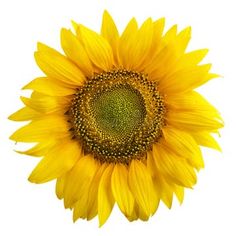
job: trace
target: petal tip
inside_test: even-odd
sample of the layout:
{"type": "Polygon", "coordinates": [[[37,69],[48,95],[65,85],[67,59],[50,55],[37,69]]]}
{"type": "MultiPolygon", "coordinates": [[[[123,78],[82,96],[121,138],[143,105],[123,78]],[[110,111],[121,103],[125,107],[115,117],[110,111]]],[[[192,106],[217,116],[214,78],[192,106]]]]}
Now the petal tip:
{"type": "Polygon", "coordinates": [[[34,177],[32,172],[28,178],[28,181],[32,183],[37,183],[36,179],[34,177]]]}
{"type": "Polygon", "coordinates": [[[15,133],[17,132],[17,131],[13,133],[9,138],[9,139],[13,141],[17,141],[17,137],[15,133]]]}
{"type": "Polygon", "coordinates": [[[71,20],[71,24],[75,32],[77,32],[77,31],[79,24],[73,20],[71,20]]]}
{"type": "Polygon", "coordinates": [[[14,113],[10,115],[7,117],[8,120],[15,121],[14,117],[14,113]]]}

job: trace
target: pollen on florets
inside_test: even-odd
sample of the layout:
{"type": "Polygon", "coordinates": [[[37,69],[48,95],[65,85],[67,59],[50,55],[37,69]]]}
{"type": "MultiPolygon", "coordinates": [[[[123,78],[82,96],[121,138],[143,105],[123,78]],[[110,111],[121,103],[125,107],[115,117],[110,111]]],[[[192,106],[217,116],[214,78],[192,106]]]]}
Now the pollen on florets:
{"type": "Polygon", "coordinates": [[[73,135],[81,142],[86,153],[92,153],[94,157],[102,162],[117,162],[129,164],[132,159],[142,159],[146,157],[146,153],[151,147],[151,145],[159,139],[161,135],[161,127],[163,126],[165,109],[163,98],[159,93],[156,82],[149,81],[147,76],[141,73],[125,70],[114,70],[102,73],[89,78],[86,84],[80,88],[73,99],[70,109],[68,113],[72,128],[73,135]]]}

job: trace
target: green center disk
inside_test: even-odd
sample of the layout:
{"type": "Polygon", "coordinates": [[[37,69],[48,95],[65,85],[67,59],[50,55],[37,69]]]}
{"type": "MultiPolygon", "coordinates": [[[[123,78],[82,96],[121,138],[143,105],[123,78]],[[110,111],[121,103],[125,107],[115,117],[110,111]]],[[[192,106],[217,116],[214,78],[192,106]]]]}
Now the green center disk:
{"type": "Polygon", "coordinates": [[[94,112],[94,116],[98,126],[104,133],[117,139],[122,139],[128,136],[136,128],[144,121],[146,111],[144,101],[142,95],[138,91],[134,89],[129,86],[121,86],[119,87],[112,88],[106,91],[102,91],[92,102],[92,108],[94,112]]]}

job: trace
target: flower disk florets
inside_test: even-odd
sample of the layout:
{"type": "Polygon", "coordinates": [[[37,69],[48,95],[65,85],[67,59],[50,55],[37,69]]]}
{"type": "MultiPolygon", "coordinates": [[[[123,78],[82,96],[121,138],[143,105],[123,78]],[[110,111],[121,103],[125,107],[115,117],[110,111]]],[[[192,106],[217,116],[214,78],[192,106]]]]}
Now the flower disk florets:
{"type": "Polygon", "coordinates": [[[165,108],[162,96],[158,93],[157,83],[148,80],[147,76],[141,73],[125,70],[112,70],[114,71],[105,72],[96,75],[88,80],[86,84],[80,88],[73,99],[71,108],[69,113],[72,124],[73,133],[82,143],[86,152],[93,153],[96,158],[103,162],[115,162],[128,163],[133,159],[140,159],[145,158],[145,154],[154,142],[156,142],[161,135],[161,126],[163,125],[165,108]]]}

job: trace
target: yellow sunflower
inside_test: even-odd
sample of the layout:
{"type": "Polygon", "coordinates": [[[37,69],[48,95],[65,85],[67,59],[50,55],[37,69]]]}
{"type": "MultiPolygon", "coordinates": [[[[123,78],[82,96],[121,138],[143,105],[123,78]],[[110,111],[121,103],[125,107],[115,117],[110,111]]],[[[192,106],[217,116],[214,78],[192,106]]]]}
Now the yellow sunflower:
{"type": "Polygon", "coordinates": [[[161,200],[170,208],[174,194],[182,203],[184,195],[184,188],[190,188],[197,182],[196,171],[204,167],[204,163],[199,145],[221,150],[213,136],[223,125],[219,112],[193,89],[218,76],[210,72],[211,64],[199,64],[209,50],[203,49],[185,53],[191,34],[190,26],[178,33],[176,24],[163,35],[164,17],[154,22],[150,17],[139,28],[135,19],[131,19],[123,33],[119,35],[116,25],[109,14],[105,10],[100,35],[80,24],[73,22],[75,33],[66,29],[61,29],[61,45],[65,55],[39,42],[35,56],[35,60],[45,76],[33,80],[23,88],[32,90],[31,98],[21,97],[24,107],[9,117],[13,121],[31,121],[15,132],[10,138],[17,142],[29,142],[35,145],[30,150],[19,152],[27,155],[43,157],[28,179],[35,183],[42,183],[56,179],[56,193],[59,199],[64,199],[65,208],[73,209],[73,220],[80,218],[89,220],[98,215],[100,225],[104,224],[108,218],[115,203],[130,222],[137,219],[146,220],[155,213],[161,200]]]}

